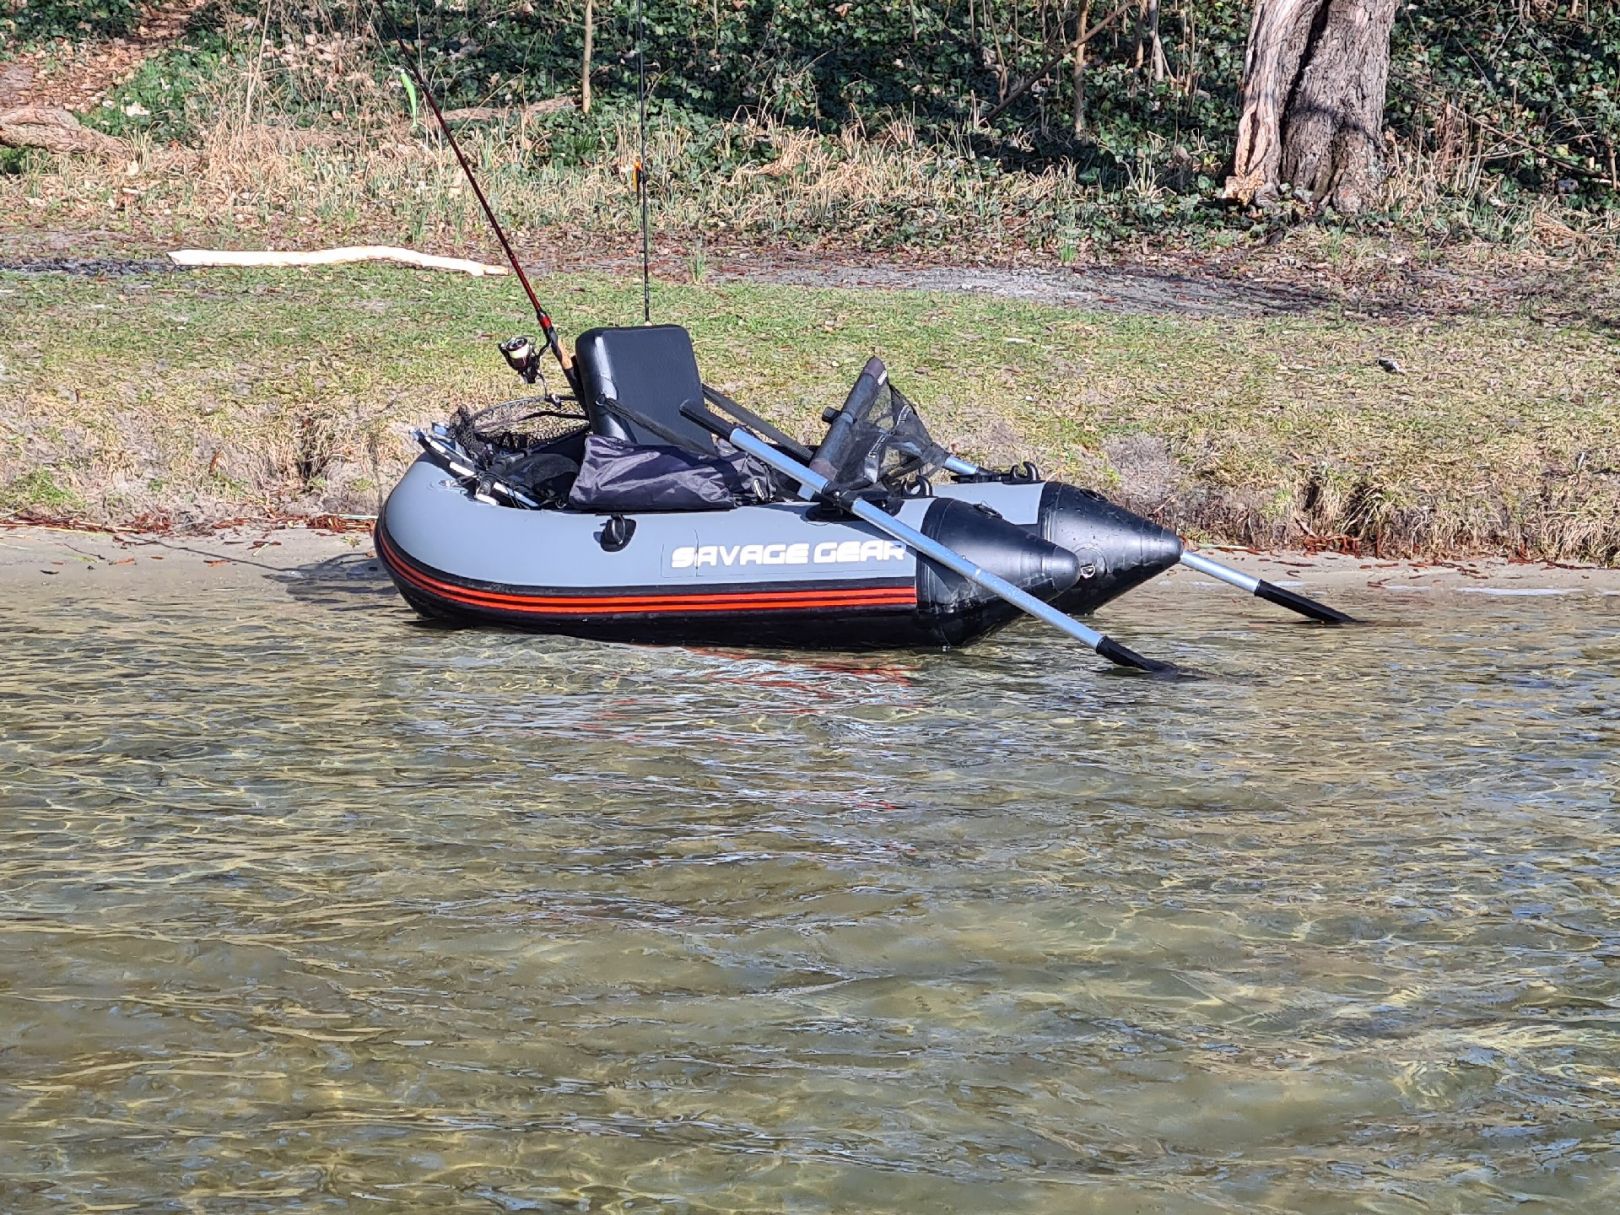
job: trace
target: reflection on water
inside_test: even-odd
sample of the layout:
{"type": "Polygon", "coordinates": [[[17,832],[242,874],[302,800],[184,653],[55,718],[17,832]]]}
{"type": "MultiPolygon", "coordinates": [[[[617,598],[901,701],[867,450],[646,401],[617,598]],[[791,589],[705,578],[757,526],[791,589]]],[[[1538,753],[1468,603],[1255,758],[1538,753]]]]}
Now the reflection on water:
{"type": "Polygon", "coordinates": [[[1107,614],[1122,640],[1219,674],[1195,685],[1099,675],[1095,659],[1030,627],[964,653],[847,659],[631,648],[417,627],[389,593],[365,579],[64,610],[2,602],[0,785],[0,1195],[4,1209],[276,1211],[1606,1211],[1620,1201],[1620,857],[1615,840],[1617,601],[1368,599],[1345,606],[1398,618],[1388,627],[1329,633],[1277,619],[1251,600],[1195,589],[1148,591],[1107,614]]]}

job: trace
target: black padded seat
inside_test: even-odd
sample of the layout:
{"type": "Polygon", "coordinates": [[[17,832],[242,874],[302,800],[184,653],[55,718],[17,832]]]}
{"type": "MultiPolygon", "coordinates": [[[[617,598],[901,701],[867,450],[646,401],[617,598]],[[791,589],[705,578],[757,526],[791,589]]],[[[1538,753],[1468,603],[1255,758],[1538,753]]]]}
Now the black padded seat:
{"type": "Polygon", "coordinates": [[[582,403],[594,433],[615,437],[640,445],[667,445],[669,440],[600,406],[605,397],[641,414],[698,452],[710,453],[715,450],[710,433],[680,413],[683,404],[703,405],[702,384],[689,333],[676,324],[651,326],[592,329],[580,335],[575,344],[576,364],[579,372],[582,403]]]}

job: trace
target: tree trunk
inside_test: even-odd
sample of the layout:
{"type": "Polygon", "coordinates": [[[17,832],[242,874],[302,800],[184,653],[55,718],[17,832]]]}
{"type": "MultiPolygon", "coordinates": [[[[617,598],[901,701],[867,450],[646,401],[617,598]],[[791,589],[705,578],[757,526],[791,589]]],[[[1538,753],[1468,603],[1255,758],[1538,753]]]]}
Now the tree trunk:
{"type": "Polygon", "coordinates": [[[1167,73],[1168,65],[1160,33],[1160,7],[1159,0],[1145,0],[1144,17],[1146,53],[1152,79],[1156,82],[1162,81],[1167,73]]]}
{"type": "Polygon", "coordinates": [[[1179,86],[1184,95],[1191,96],[1195,93],[1198,81],[1198,47],[1196,17],[1196,8],[1193,0],[1183,0],[1182,9],[1182,19],[1184,34],[1182,55],[1183,65],[1183,76],[1179,82],[1179,86]]]}
{"type": "Polygon", "coordinates": [[[1154,80],[1161,81],[1167,72],[1168,65],[1160,34],[1160,0],[1140,0],[1140,4],[1133,38],[1132,67],[1140,73],[1144,68],[1149,69],[1154,80]]]}
{"type": "Polygon", "coordinates": [[[1073,135],[1078,138],[1084,135],[1086,128],[1086,97],[1085,88],[1086,44],[1086,31],[1091,9],[1092,0],[1083,0],[1083,5],[1077,21],[1075,42],[1073,49],[1072,81],[1073,89],[1072,127],[1073,135]]]}
{"type": "Polygon", "coordinates": [[[1243,203],[1272,201],[1284,182],[1311,201],[1351,215],[1361,210],[1375,193],[1381,176],[1381,137],[1389,62],[1390,34],[1399,0],[1257,0],[1246,57],[1233,174],[1226,182],[1225,196],[1243,203]]]}

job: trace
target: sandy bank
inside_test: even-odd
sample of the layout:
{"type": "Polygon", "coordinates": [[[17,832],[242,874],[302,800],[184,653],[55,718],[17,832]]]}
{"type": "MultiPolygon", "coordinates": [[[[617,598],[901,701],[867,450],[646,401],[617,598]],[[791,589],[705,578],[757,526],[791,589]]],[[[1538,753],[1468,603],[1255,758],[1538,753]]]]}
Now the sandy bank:
{"type": "MultiPolygon", "coordinates": [[[[65,601],[89,595],[130,597],[202,594],[281,583],[338,579],[375,583],[380,591],[389,587],[377,564],[368,533],[282,527],[245,527],[198,535],[154,535],[73,531],[37,526],[0,528],[0,596],[65,601]]],[[[1574,594],[1620,595],[1620,569],[1485,559],[1438,563],[1372,560],[1335,554],[1257,553],[1238,548],[1210,547],[1200,551],[1253,574],[1312,593],[1354,590],[1391,594],[1532,596],[1574,594]]],[[[1146,593],[1204,589],[1233,592],[1192,571],[1177,569],[1147,585],[1146,593]]]]}
{"type": "Polygon", "coordinates": [[[195,535],[79,531],[41,526],[14,526],[0,529],[0,596],[24,595],[69,600],[89,595],[130,597],[179,595],[258,587],[264,584],[329,576],[339,568],[387,582],[377,565],[368,531],[338,533],[307,528],[279,527],[242,527],[195,535]]]}

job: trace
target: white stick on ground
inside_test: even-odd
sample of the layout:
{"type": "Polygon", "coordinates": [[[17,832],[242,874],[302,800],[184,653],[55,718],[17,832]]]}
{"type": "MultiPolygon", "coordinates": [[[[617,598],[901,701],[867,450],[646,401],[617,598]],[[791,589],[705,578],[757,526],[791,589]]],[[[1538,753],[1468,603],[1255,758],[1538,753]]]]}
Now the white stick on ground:
{"type": "Polygon", "coordinates": [[[476,276],[508,274],[507,268],[463,259],[426,254],[402,248],[382,246],[357,246],[304,252],[248,251],[181,249],[167,255],[178,265],[190,267],[291,267],[327,265],[380,260],[392,261],[427,269],[436,269],[467,273],[476,276]]]}

